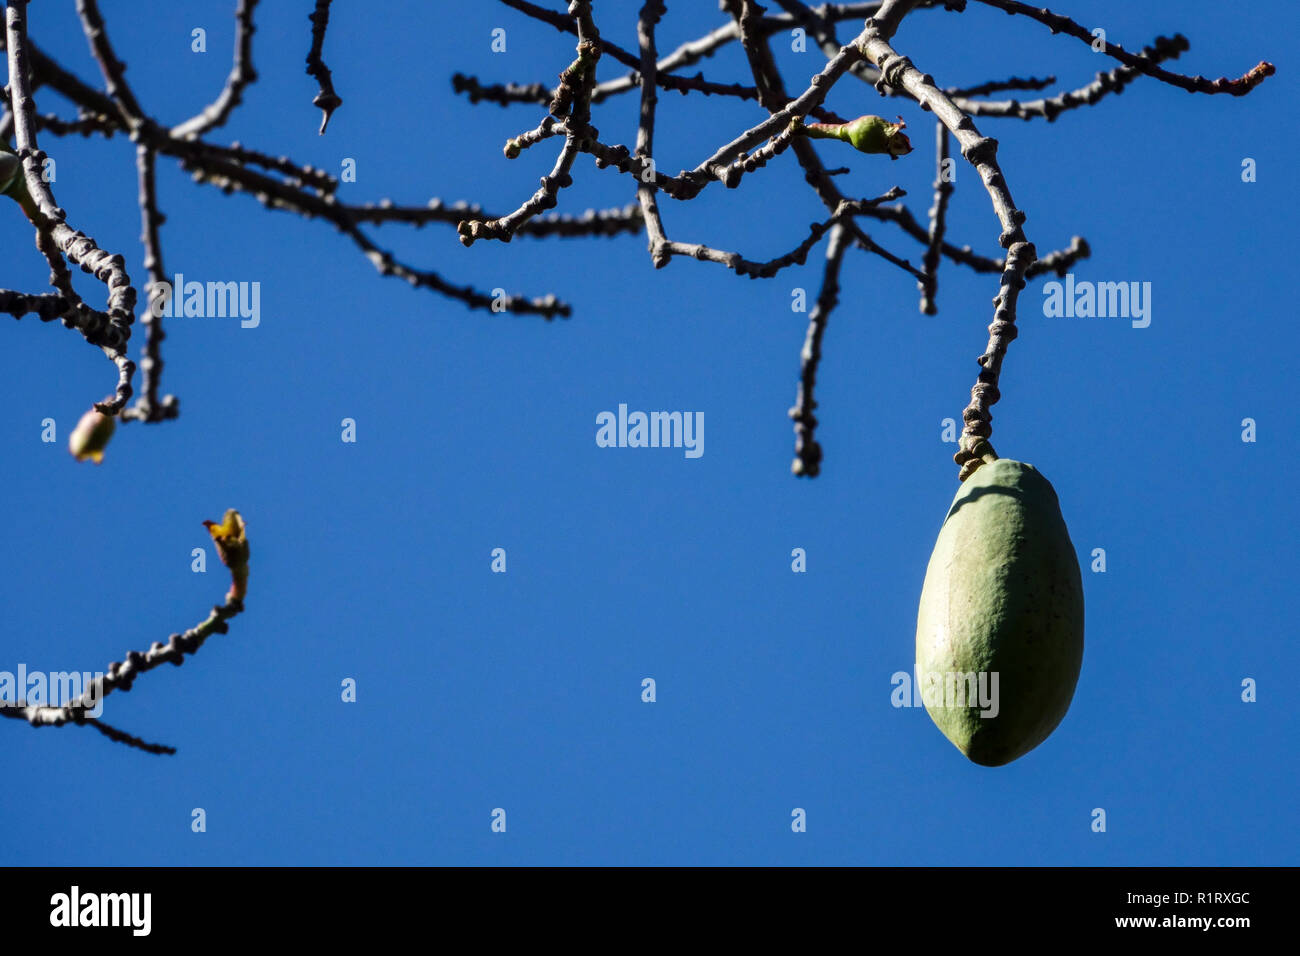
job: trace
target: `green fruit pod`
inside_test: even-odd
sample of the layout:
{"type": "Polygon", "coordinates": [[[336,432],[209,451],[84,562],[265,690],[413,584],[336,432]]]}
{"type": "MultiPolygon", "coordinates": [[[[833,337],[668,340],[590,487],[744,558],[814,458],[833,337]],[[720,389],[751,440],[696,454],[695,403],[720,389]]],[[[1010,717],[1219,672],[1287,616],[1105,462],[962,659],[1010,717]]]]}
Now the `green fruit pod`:
{"type": "Polygon", "coordinates": [[[19,176],[23,174],[21,162],[16,155],[4,149],[0,149],[0,193],[6,193],[19,176]]]}
{"type": "Polygon", "coordinates": [[[1047,738],[1067,713],[1079,675],[1083,655],[1084,611],[1081,571],[1053,487],[1031,464],[997,458],[978,467],[959,489],[947,514],[928,565],[919,607],[916,637],[916,681],[929,715],[946,737],[973,762],[987,766],[1002,766],[1027,753],[1047,738]]]}

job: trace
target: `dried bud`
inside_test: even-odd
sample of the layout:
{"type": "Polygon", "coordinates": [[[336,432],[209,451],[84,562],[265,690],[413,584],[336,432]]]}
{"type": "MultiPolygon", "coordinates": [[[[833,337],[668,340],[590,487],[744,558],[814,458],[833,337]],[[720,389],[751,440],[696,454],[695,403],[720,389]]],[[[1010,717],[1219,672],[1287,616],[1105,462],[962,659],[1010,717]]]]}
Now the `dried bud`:
{"type": "Polygon", "coordinates": [[[250,550],[246,535],[246,527],[241,515],[234,509],[228,509],[221,523],[203,521],[214,542],[220,559],[231,570],[232,584],[227,599],[243,599],[246,593],[250,550]]]}

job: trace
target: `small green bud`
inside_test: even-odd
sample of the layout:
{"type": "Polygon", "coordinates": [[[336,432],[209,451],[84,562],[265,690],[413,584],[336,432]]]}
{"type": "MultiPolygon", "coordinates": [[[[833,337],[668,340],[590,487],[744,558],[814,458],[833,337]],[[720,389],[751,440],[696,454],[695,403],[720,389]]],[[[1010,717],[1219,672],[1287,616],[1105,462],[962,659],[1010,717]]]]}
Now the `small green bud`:
{"type": "Polygon", "coordinates": [[[865,115],[847,123],[835,124],[816,123],[806,124],[797,118],[792,125],[795,131],[801,130],[812,138],[837,139],[848,142],[856,149],[864,153],[889,155],[892,160],[912,152],[912,147],[908,138],[902,131],[906,125],[901,116],[896,124],[874,115],[865,115]]]}
{"type": "Polygon", "coordinates": [[[22,164],[16,155],[7,151],[0,150],[0,193],[8,193],[16,176],[22,175],[22,164]]]}
{"type": "Polygon", "coordinates": [[[44,222],[28,190],[22,163],[19,156],[0,143],[0,195],[6,195],[17,201],[30,221],[39,225],[44,222]]]}

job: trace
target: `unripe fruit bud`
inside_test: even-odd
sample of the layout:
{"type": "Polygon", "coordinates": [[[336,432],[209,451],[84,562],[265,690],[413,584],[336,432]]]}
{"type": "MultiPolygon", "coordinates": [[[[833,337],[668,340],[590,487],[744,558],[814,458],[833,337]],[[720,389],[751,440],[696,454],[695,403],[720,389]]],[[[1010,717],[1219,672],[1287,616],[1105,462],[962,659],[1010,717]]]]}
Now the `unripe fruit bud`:
{"type": "Polygon", "coordinates": [[[18,157],[12,153],[0,151],[0,193],[8,191],[16,176],[22,175],[22,164],[18,157]]]}
{"type": "Polygon", "coordinates": [[[806,124],[798,117],[793,122],[793,129],[802,131],[811,138],[838,139],[849,143],[856,149],[865,153],[888,154],[892,160],[912,152],[912,147],[908,138],[902,131],[906,124],[900,116],[896,124],[874,115],[865,115],[847,123],[835,124],[818,123],[806,124]]]}
{"type": "Polygon", "coordinates": [[[69,450],[78,461],[90,460],[97,464],[102,462],[104,451],[116,428],[116,418],[102,413],[93,408],[83,415],[69,438],[69,450]]]}

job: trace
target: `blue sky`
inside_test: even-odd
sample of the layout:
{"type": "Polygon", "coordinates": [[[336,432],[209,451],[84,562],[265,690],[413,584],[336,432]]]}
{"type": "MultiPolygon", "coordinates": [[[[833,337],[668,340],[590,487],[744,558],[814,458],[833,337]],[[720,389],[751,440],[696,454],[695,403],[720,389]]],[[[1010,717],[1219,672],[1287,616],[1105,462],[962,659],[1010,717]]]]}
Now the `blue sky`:
{"type": "MultiPolygon", "coordinates": [[[[73,462],[65,438],[84,408],[112,387],[111,367],[75,333],[30,317],[3,324],[7,413],[0,421],[9,506],[0,669],[93,670],[198,622],[226,590],[219,565],[193,574],[190,549],[209,544],[200,522],[237,506],[248,522],[253,567],[246,613],[180,668],[161,668],[106,701],[105,720],[180,751],[154,758],[81,729],[0,724],[0,745],[16,775],[0,792],[3,864],[874,864],[1219,865],[1296,863],[1297,732],[1282,703],[1300,663],[1296,642],[1294,228],[1279,212],[1294,208],[1294,35],[1278,29],[1286,4],[1252,3],[1221,19],[1219,3],[1072,0],[1061,9],[1131,49],[1178,31],[1192,41],[1177,70],[1234,77],[1267,58],[1279,73],[1246,98],[1194,96],[1145,78],[1102,104],[1045,121],[983,120],[1040,254],[1086,236],[1094,255],[1073,269],[1077,280],[1151,282],[1152,322],[1043,316],[1042,278],[1027,286],[993,421],[999,453],[1035,464],[1054,484],[1084,569],[1087,648],[1071,712],[1044,745],[1002,769],[971,765],[920,710],[891,707],[891,674],[912,667],[917,600],[933,541],[958,482],[941,423],[966,405],[998,280],[944,263],[936,317],[918,313],[914,279],[878,258],[850,252],[817,388],[824,473],[812,482],[791,477],[793,403],[807,316],[790,312],[792,289],[817,293],[821,258],[757,282],[687,259],[654,271],[641,238],[460,244],[448,226],[371,231],[400,256],[462,282],[572,301],[569,321],[485,314],[383,277],[332,228],[196,185],[168,159],[158,165],[165,266],[193,278],[261,283],[261,323],[181,317],[169,322],[163,388],[182,400],[178,421],[120,428],[101,467],[73,462]],[[705,451],[597,448],[596,415],[618,408],[704,412],[705,451]],[[791,549],[807,550],[808,572],[791,573],[791,549]],[[1093,548],[1106,549],[1106,573],[1087,570],[1093,548]],[[57,420],[58,444],[40,442],[45,417],[57,420]],[[1258,182],[1241,182],[1242,158],[1257,160],[1258,182]],[[358,681],[358,702],[339,701],[344,678],[358,681]],[[1242,679],[1258,681],[1258,702],[1240,701],[1242,679]],[[807,810],[807,833],[790,832],[794,807],[807,810]],[[507,549],[507,573],[489,571],[496,547],[507,549]],[[656,679],[657,702],[641,702],[642,678],[656,679]],[[357,442],[341,442],[341,419],[357,421],[357,442]],[[206,811],[207,832],[190,832],[193,808],[206,811]],[[507,810],[507,833],[489,828],[496,807],[507,810]],[[1107,833],[1090,830],[1096,807],[1107,810],[1107,833]],[[1242,419],[1257,422],[1257,442],[1242,442],[1242,419]]],[[[548,82],[572,59],[572,40],[493,3],[336,5],[324,54],[344,102],[323,138],[302,64],[309,40],[306,3],[260,5],[253,56],[260,78],[229,125],[214,135],[334,171],[355,158],[358,179],[339,188],[347,201],[461,199],[513,210],[551,167],[554,142],[507,162],[501,143],[540,120],[539,107],[471,106],[450,89],[457,70],[491,81],[548,82]],[[507,53],[488,52],[492,28],[507,29],[507,53]]],[[[145,110],[175,124],[212,99],[228,72],[234,5],[103,3],[111,35],[145,110]],[[208,30],[208,54],[189,51],[194,27],[208,30]]],[[[1115,65],[1036,24],[972,4],[966,14],[917,13],[895,44],[944,86],[1051,73],[1068,89],[1115,65]]],[[[669,236],[767,259],[789,250],[823,214],[788,152],[733,192],[714,186],[688,205],[661,199],[669,236]]],[[[143,281],[133,151],[126,139],[46,137],[60,206],[143,281]]],[[[917,150],[897,162],[819,143],[847,195],[871,197],[900,184],[919,218],[931,204],[933,120],[848,78],[828,101],[841,114],[904,115],[917,150]]],[[[763,115],[753,103],[663,94],[656,144],[661,170],[689,168],[763,115]]],[[[952,241],[995,255],[998,226],[974,174],[961,165],[948,226],[952,241]]],[[[99,82],[71,9],[39,3],[30,11],[33,37],[88,81],[99,82]]],[[[562,212],[628,203],[631,181],[580,156],[562,212]]],[[[20,217],[2,216],[0,242],[13,251],[0,287],[41,291],[47,272],[20,217]]],[[[710,4],[670,10],[659,31],[661,52],[722,22],[710,4]]],[[[593,120],[607,142],[635,141],[636,94],[599,104],[593,120]]],[[[632,48],[639,0],[595,4],[602,34],[632,48]]],[[[691,68],[728,82],[749,76],[738,48],[691,68]]],[[[819,68],[819,54],[778,51],[791,91],[819,68]]],[[[922,249],[893,226],[866,222],[874,239],[919,264],[922,249]]],[[[37,107],[70,116],[66,102],[43,89],[37,107]]]]}

